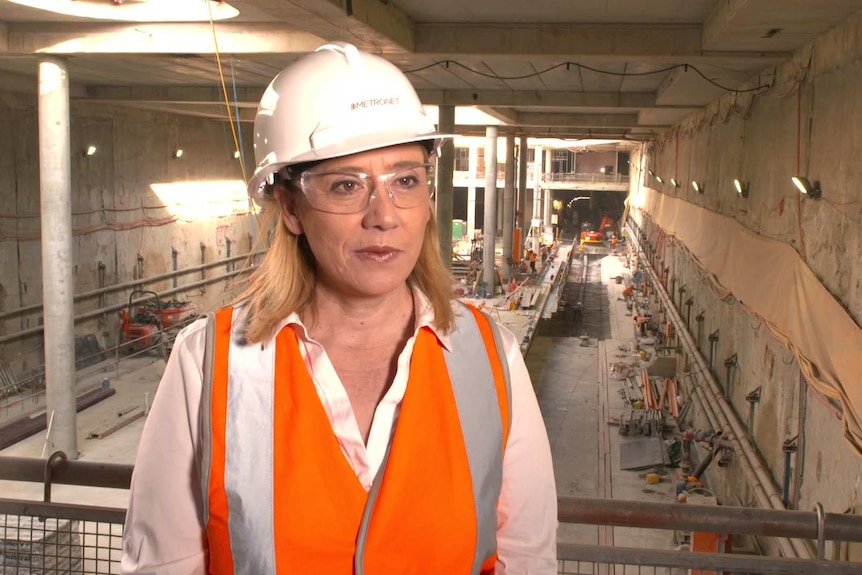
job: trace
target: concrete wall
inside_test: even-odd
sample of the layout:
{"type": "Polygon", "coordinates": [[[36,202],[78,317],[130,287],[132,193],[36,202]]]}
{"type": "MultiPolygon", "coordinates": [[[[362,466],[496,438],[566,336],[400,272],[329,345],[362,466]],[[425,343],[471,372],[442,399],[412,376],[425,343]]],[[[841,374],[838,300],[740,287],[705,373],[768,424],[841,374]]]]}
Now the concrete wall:
{"type": "Polygon", "coordinates": [[[581,174],[597,174],[602,173],[601,169],[610,166],[614,169],[616,168],[616,152],[586,152],[576,154],[575,165],[575,172],[581,174]]]}
{"type": "MultiPolygon", "coordinates": [[[[74,276],[76,294],[100,288],[99,264],[104,265],[104,285],[113,285],[170,272],[174,266],[172,249],[176,251],[178,270],[202,264],[202,256],[207,263],[226,258],[229,242],[232,256],[248,252],[255,225],[244,196],[231,200],[219,199],[218,190],[232,185],[242,189],[240,162],[233,158],[234,146],[228,125],[214,121],[116,107],[72,102],[71,115],[74,276]],[[88,157],[83,153],[90,144],[97,146],[97,154],[88,157]],[[182,159],[172,158],[176,148],[185,150],[182,159]],[[138,276],[138,256],[143,257],[143,274],[138,276]],[[174,192],[171,197],[155,193],[163,189],[174,192]]],[[[41,325],[41,310],[1,317],[6,312],[42,302],[37,112],[35,96],[0,92],[0,130],[7,136],[0,139],[0,334],[5,336],[41,325]]],[[[43,364],[41,333],[0,344],[0,361],[9,361],[18,376],[43,364]]],[[[119,336],[118,312],[111,312],[76,324],[76,335],[95,334],[105,348],[116,344],[119,336]]],[[[201,312],[224,303],[230,296],[228,282],[223,281],[169,296],[194,303],[201,312]]],[[[131,286],[105,296],[76,302],[75,315],[128,300],[131,286]]],[[[172,279],[145,284],[145,289],[160,291],[174,287],[172,279]]],[[[202,280],[201,272],[178,277],[179,286],[202,280]]],[[[206,270],[206,278],[226,273],[226,265],[206,270]]],[[[245,156],[253,163],[249,149],[245,156]]]]}
{"type": "MultiPolygon", "coordinates": [[[[768,85],[755,97],[752,92],[731,95],[710,104],[705,113],[687,119],[662,136],[647,152],[642,165],[664,178],[664,185],[645,175],[649,186],[737,220],[756,233],[792,245],[858,324],[862,313],[862,164],[859,160],[862,128],[862,19],[862,13],[797,52],[791,61],[753,80],[750,87],[768,85]],[[823,199],[811,200],[798,193],[789,179],[798,174],[822,183],[823,199]],[[732,187],[734,177],[750,182],[749,198],[741,198],[732,187]],[[704,184],[705,192],[698,195],[689,184],[694,179],[704,184]],[[669,185],[671,176],[683,182],[679,189],[669,185]]],[[[757,318],[747,313],[732,297],[723,299],[697,270],[683,246],[669,242],[663,258],[678,286],[685,284],[695,301],[691,316],[704,312],[702,353],[708,358],[707,333],[719,330],[714,373],[723,385],[727,385],[724,360],[736,353],[739,367],[732,370],[729,397],[742,422],[748,422],[750,405],[745,396],[760,386],[762,399],[754,407],[753,437],[780,490],[784,476],[783,441],[801,435],[805,447],[792,460],[802,466],[798,508],[809,511],[819,501],[831,512],[858,511],[862,502],[862,460],[842,438],[841,422],[830,405],[805,384],[800,394],[799,370],[794,357],[757,318]]],[[[730,504],[751,503],[750,494],[738,469],[732,464],[713,471],[721,482],[720,493],[730,504]]],[[[642,161],[635,153],[632,164],[642,161]]]]}

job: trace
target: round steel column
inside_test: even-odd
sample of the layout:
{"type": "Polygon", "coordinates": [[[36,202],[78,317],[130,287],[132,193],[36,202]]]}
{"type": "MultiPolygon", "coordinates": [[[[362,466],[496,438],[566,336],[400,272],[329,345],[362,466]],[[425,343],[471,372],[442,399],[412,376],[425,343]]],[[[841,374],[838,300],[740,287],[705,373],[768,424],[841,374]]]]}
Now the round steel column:
{"type": "Polygon", "coordinates": [[[39,162],[41,211],[42,278],[46,386],[48,429],[47,452],[64,451],[71,460],[77,458],[75,386],[75,356],[73,314],[73,297],[74,293],[71,205],[70,131],[69,106],[69,83],[66,62],[61,58],[45,57],[39,60],[38,95],[39,162]]]}

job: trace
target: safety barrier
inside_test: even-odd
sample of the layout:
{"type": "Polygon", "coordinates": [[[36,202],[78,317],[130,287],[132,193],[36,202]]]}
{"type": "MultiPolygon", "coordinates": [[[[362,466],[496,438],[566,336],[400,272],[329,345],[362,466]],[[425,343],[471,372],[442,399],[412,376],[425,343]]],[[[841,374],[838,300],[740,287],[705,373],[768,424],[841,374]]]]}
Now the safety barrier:
{"type": "MultiPolygon", "coordinates": [[[[559,574],[629,575],[673,575],[727,573],[750,573],[840,575],[862,575],[862,563],[824,559],[825,542],[830,541],[862,542],[862,517],[843,514],[755,509],[751,508],[564,497],[559,499],[558,514],[561,523],[667,530],[673,532],[705,531],[757,537],[787,537],[816,542],[818,559],[790,559],[733,553],[708,553],[674,549],[611,547],[560,542],[558,546],[559,574]]],[[[105,488],[128,489],[132,466],[66,460],[59,451],[47,459],[0,457],[0,479],[44,483],[44,502],[0,498],[0,575],[29,575],[53,573],[88,574],[118,573],[125,509],[50,502],[53,484],[66,484],[105,488]]]]}

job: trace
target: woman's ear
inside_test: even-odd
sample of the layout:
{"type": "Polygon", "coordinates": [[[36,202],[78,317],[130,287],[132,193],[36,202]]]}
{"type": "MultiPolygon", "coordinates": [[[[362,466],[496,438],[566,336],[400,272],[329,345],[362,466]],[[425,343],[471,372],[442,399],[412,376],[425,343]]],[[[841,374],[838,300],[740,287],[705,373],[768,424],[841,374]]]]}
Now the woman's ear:
{"type": "Polygon", "coordinates": [[[296,236],[302,235],[304,231],[301,220],[298,214],[298,198],[297,191],[285,185],[284,183],[278,182],[273,186],[273,194],[278,202],[282,220],[289,231],[296,236]]]}

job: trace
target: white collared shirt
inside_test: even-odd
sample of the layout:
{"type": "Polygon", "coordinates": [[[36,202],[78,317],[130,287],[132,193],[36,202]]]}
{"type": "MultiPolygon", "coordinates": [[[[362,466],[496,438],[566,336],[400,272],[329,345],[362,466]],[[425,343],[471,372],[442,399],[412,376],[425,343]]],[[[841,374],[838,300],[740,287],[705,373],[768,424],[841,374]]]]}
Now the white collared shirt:
{"type": "MultiPolygon", "coordinates": [[[[193,470],[200,451],[198,426],[206,321],[197,321],[178,335],[141,439],[135,467],[123,545],[122,572],[132,574],[205,575],[206,571],[206,539],[201,521],[202,498],[200,482],[193,470]]],[[[511,378],[512,394],[511,427],[504,458],[502,491],[498,504],[497,575],[549,575],[557,573],[556,553],[557,501],[550,450],[545,428],[532,385],[515,337],[506,328],[500,329],[511,378]]],[[[309,336],[297,313],[286,318],[278,328],[291,324],[298,336],[300,350],[343,453],[365,489],[369,490],[392,437],[409,376],[409,363],[419,328],[432,327],[433,311],[423,295],[415,291],[416,329],[399,356],[394,380],[375,410],[367,444],[363,442],[347,393],[322,346],[309,336]]],[[[434,330],[442,344],[448,347],[448,337],[434,330]]]]}

